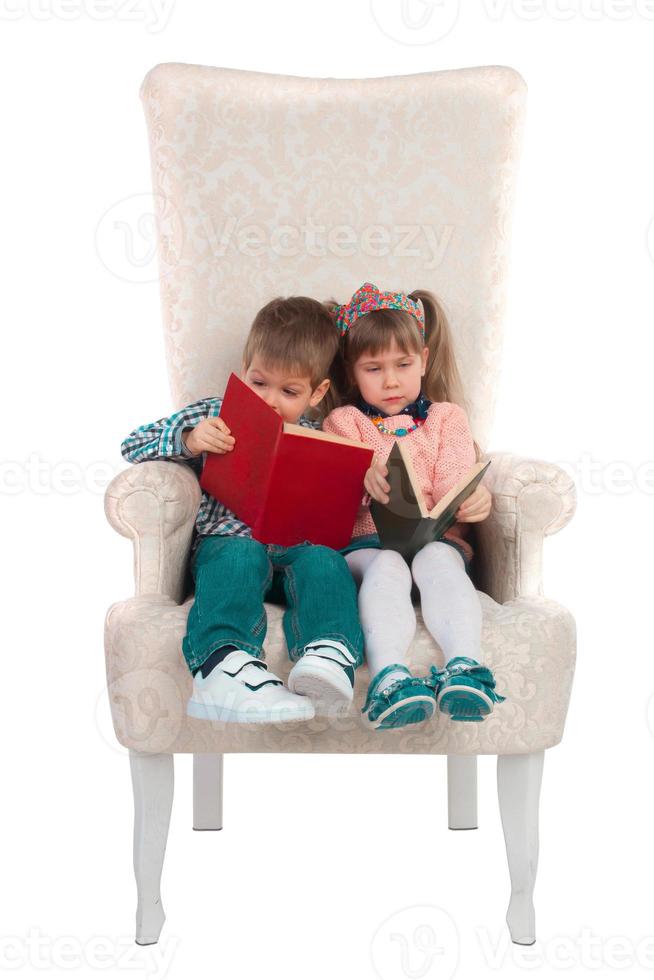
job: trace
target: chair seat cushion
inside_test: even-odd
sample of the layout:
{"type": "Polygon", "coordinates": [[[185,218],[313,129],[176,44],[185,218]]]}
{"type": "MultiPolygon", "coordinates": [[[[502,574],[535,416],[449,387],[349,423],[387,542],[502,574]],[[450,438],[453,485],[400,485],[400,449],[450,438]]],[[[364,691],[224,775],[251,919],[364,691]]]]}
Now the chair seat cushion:
{"type": "MultiPolygon", "coordinates": [[[[108,690],[115,735],[122,746],[148,752],[264,752],[484,754],[527,753],[550,747],[561,741],[568,706],[575,663],[576,633],[574,618],[564,606],[542,596],[522,597],[500,604],[479,591],[483,614],[482,662],[494,672],[498,693],[507,696],[482,723],[455,722],[438,710],[428,721],[396,730],[372,731],[363,723],[361,714],[370,678],[365,665],[356,671],[353,704],[342,717],[332,719],[319,715],[308,721],[266,725],[203,721],[186,716],[186,704],[192,690],[192,678],[181,649],[192,598],[180,605],[159,595],[143,595],[112,604],[105,619],[105,649],[108,690]]],[[[267,603],[268,628],[265,645],[266,659],[271,670],[286,682],[290,668],[282,626],[283,607],[267,603]]],[[[427,674],[430,664],[443,665],[443,653],[426,629],[417,608],[418,627],[407,660],[414,673],[427,674]]]]}

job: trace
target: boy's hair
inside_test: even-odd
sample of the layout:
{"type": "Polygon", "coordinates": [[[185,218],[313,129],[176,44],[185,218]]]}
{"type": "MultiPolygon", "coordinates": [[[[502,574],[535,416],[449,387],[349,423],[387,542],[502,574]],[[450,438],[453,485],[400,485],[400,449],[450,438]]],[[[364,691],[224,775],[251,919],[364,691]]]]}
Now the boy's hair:
{"type": "MultiPolygon", "coordinates": [[[[414,301],[421,300],[425,319],[425,343],[423,344],[418,323],[413,315],[402,310],[388,309],[374,310],[358,318],[352,327],[340,339],[339,354],[332,367],[332,386],[335,390],[333,397],[339,404],[352,404],[357,402],[358,391],[349,366],[355,363],[363,353],[377,354],[390,348],[393,338],[402,351],[412,354],[420,353],[425,345],[430,350],[421,390],[430,401],[456,403],[467,411],[461,378],[457,367],[451,331],[445,309],[433,293],[425,290],[416,290],[406,295],[414,301]]],[[[481,450],[475,440],[474,445],[478,461],[481,457],[481,450]]],[[[324,305],[331,311],[336,306],[335,301],[331,300],[324,305]]]]}
{"type": "MultiPolygon", "coordinates": [[[[326,378],[330,378],[332,363],[339,350],[339,335],[333,319],[324,304],[305,296],[278,297],[267,303],[256,315],[248,335],[243,352],[244,367],[248,369],[255,354],[259,355],[264,362],[276,368],[289,371],[310,379],[312,391],[326,378]]],[[[330,395],[330,388],[318,408],[326,413],[334,406],[330,395]]]]}

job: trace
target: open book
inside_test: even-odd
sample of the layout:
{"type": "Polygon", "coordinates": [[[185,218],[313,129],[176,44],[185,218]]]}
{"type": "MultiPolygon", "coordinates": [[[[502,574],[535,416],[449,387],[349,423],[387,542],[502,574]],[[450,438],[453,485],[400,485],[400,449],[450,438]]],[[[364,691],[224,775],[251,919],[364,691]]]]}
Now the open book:
{"type": "Polygon", "coordinates": [[[287,423],[233,372],[229,379],[219,414],[235,438],[234,448],[224,454],[208,452],[200,479],[201,487],[234,512],[239,519],[251,527],[253,537],[263,543],[290,546],[306,541],[339,549],[348,544],[364,491],[363,481],[374,453],[359,442],[295,424],[287,423]]]}
{"type": "Polygon", "coordinates": [[[420,483],[413,467],[408,450],[399,439],[395,444],[386,462],[388,469],[387,481],[390,485],[389,502],[384,504],[372,499],[371,504],[371,513],[383,547],[397,551],[410,563],[417,552],[429,542],[441,539],[445,533],[456,521],[456,513],[461,505],[473,492],[481,480],[491,461],[476,463],[438,502],[431,510],[427,508],[420,487],[420,483]]]}

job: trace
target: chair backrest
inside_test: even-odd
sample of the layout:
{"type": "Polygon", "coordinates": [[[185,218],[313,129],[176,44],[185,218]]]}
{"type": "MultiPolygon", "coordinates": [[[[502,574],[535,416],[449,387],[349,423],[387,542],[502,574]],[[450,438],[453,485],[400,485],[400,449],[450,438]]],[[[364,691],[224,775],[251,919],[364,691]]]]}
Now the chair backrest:
{"type": "Polygon", "coordinates": [[[400,76],[360,79],[310,78],[180,64],[161,64],[149,71],[140,89],[150,137],[154,197],[158,223],[161,288],[169,379],[175,409],[204,396],[222,393],[230,370],[238,370],[243,342],[256,311],[275,295],[304,295],[343,302],[366,279],[388,289],[432,289],[443,301],[452,325],[473,435],[485,450],[492,423],[500,363],[510,223],[526,98],[526,83],[515,70],[498,65],[400,76]]]}

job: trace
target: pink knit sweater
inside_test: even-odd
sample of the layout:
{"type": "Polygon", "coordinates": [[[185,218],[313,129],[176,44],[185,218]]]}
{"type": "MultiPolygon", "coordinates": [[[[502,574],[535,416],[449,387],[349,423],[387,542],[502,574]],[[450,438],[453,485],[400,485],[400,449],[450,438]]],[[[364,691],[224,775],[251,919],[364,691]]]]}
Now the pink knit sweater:
{"type": "MultiPolygon", "coordinates": [[[[426,420],[420,427],[407,435],[399,437],[380,431],[370,418],[352,404],[333,410],[323,422],[324,431],[361,441],[386,462],[395,441],[401,438],[410,449],[412,462],[421,484],[421,490],[430,509],[450,490],[475,462],[474,444],[465,411],[456,404],[448,402],[433,402],[429,408],[426,420]]],[[[469,531],[469,522],[456,522],[444,536],[460,544],[469,560],[473,555],[473,550],[467,538],[469,531]]],[[[353,530],[353,537],[375,533],[376,529],[368,505],[362,502],[353,530]]],[[[407,426],[408,416],[404,414],[382,418],[382,425],[393,430],[407,426]]]]}

